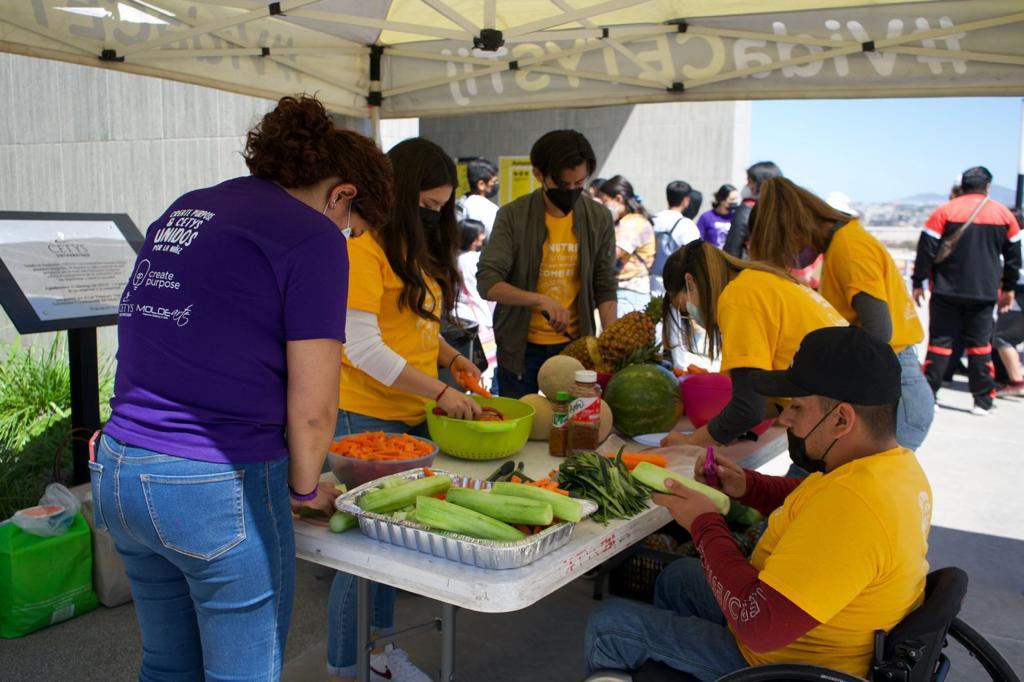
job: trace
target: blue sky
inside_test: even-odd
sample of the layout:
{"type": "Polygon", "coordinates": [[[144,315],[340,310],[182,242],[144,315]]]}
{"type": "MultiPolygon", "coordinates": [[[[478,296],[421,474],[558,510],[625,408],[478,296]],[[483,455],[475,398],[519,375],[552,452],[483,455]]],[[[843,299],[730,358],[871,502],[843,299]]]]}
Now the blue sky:
{"type": "Polygon", "coordinates": [[[997,185],[1015,188],[1020,142],[1021,98],[961,98],[785,101],[753,101],[750,161],[774,160],[788,177],[822,195],[832,191],[844,191],[855,202],[895,199],[928,192],[946,193],[958,173],[973,165],[984,165],[992,171],[997,185]]]}

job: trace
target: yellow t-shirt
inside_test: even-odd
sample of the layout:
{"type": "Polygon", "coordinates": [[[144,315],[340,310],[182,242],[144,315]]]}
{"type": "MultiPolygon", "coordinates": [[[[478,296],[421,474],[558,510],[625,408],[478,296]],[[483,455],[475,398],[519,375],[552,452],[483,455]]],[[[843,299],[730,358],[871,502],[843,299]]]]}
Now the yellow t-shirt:
{"type": "MultiPolygon", "coordinates": [[[[569,336],[578,335],[579,324],[576,300],[580,289],[579,272],[579,245],[572,228],[574,214],[570,213],[562,218],[545,214],[547,237],[544,244],[536,292],[552,297],[570,312],[569,336]]],[[[545,345],[567,343],[568,337],[554,331],[538,309],[534,309],[531,316],[527,338],[530,343],[545,345]]]]}
{"type": "MultiPolygon", "coordinates": [[[[407,307],[399,309],[399,300],[404,284],[392,269],[382,248],[370,233],[348,240],[349,268],[348,308],[376,314],[384,343],[407,361],[408,365],[432,377],[437,377],[440,326],[438,322],[422,318],[407,307]]],[[[340,409],[384,420],[401,421],[412,426],[425,420],[425,398],[384,385],[351,364],[347,356],[343,356],[339,402],[340,409]]],[[[428,310],[438,309],[441,296],[440,287],[433,278],[425,278],[429,291],[425,305],[428,310]]]]}
{"type": "Polygon", "coordinates": [[[813,290],[771,273],[748,269],[743,271],[722,290],[717,307],[717,320],[722,336],[722,354],[721,371],[726,372],[735,368],[750,368],[766,370],[781,370],[789,368],[796,351],[806,334],[820,328],[832,326],[848,326],[846,320],[825,300],[813,290]]]}
{"type": "Polygon", "coordinates": [[[852,305],[853,298],[860,292],[887,302],[892,320],[893,334],[890,345],[897,353],[910,345],[922,342],[924,331],[902,276],[887,249],[857,221],[853,220],[836,232],[825,254],[819,292],[850,324],[858,324],[858,316],[852,305]]]}
{"type": "Polygon", "coordinates": [[[847,463],[830,473],[813,473],[770,515],[767,528],[750,558],[761,579],[822,624],[780,650],[757,654],[740,644],[745,660],[755,665],[789,662],[806,663],[835,669],[866,678],[872,653],[873,633],[878,629],[889,631],[922,601],[927,571],[927,540],[931,520],[932,498],[930,486],[912,450],[897,448],[847,463]]]}

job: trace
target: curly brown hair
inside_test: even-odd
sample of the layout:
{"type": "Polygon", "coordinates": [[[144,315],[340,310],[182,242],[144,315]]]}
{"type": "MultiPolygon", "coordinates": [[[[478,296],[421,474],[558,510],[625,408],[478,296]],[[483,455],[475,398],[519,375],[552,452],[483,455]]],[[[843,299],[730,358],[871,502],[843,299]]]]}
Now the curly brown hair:
{"type": "Polygon", "coordinates": [[[251,173],[255,176],[276,182],[286,188],[309,187],[334,176],[357,187],[359,192],[353,201],[352,209],[371,225],[381,226],[391,218],[394,196],[392,167],[389,159],[371,139],[352,131],[338,128],[322,104],[314,96],[282,97],[276,107],[249,131],[243,156],[251,173]]]}

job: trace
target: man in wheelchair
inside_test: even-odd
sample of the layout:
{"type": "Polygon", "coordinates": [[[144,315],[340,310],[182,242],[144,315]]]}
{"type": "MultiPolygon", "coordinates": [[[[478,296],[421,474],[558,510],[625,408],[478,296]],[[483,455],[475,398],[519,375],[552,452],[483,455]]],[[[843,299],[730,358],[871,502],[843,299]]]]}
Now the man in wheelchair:
{"type": "MultiPolygon", "coordinates": [[[[754,383],[761,395],[791,399],[779,420],[788,427],[789,451],[794,462],[812,473],[806,478],[768,477],[715,456],[717,489],[768,517],[768,525],[749,561],[741,554],[724,520],[708,497],[669,480],[670,495],[653,495],[693,537],[701,559],[683,558],[669,565],[657,579],[654,605],[616,599],[598,605],[589,619],[584,643],[588,669],[634,670],[654,660],[707,681],[749,666],[776,663],[806,663],[867,677],[876,629],[889,631],[922,601],[928,569],[926,554],[932,504],[930,486],[913,452],[895,443],[895,423],[900,390],[900,364],[890,348],[854,326],[821,329],[806,335],[788,371],[760,371],[754,383]]],[[[702,458],[698,458],[694,475],[699,482],[710,482],[702,458]]]]}

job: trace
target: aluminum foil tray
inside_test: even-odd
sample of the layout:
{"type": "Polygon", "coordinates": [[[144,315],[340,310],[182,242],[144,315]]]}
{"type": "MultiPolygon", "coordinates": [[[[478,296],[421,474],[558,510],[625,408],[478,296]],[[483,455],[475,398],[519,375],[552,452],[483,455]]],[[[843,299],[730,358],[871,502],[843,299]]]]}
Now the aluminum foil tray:
{"type": "MultiPolygon", "coordinates": [[[[377,487],[385,480],[395,478],[414,480],[425,476],[422,470],[416,469],[370,481],[338,497],[335,503],[337,509],[355,515],[358,519],[361,532],[369,538],[485,569],[511,569],[528,565],[568,542],[576,524],[563,521],[520,541],[506,542],[483,540],[459,534],[433,530],[414,522],[393,520],[390,516],[362,511],[355,502],[364,492],[377,487]]],[[[434,469],[434,474],[450,476],[454,486],[484,490],[491,488],[492,483],[434,469]]],[[[597,504],[589,500],[580,500],[583,506],[583,519],[596,512],[597,504]]]]}

